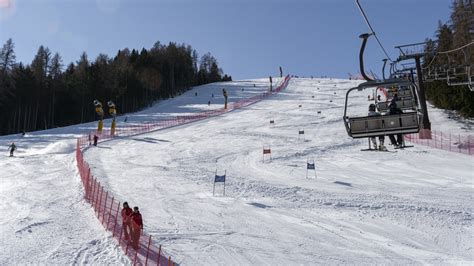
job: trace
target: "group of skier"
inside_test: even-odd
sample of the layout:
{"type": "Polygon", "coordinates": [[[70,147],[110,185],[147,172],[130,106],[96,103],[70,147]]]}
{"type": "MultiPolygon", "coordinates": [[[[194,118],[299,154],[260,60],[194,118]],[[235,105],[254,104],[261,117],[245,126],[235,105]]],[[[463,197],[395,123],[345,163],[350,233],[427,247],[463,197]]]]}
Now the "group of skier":
{"type": "Polygon", "coordinates": [[[140,236],[143,230],[143,223],[141,214],[138,207],[136,205],[133,209],[129,207],[128,202],[124,202],[123,207],[121,212],[124,236],[125,241],[130,244],[133,248],[138,249],[138,245],[140,236]]]}
{"type": "MultiPolygon", "coordinates": [[[[387,106],[389,107],[388,111],[385,115],[392,115],[403,114],[403,112],[399,107],[398,109],[397,104],[396,102],[400,99],[399,98],[395,92],[393,99],[392,97],[390,104],[387,106]]],[[[404,147],[405,145],[404,141],[403,136],[402,134],[396,134],[396,137],[392,134],[388,136],[392,145],[396,148],[404,147]]],[[[377,147],[376,137],[371,137],[370,140],[372,143],[375,149],[382,150],[387,150],[384,144],[385,137],[386,136],[382,135],[378,137],[379,139],[379,144],[377,147]]],[[[381,116],[382,114],[381,113],[376,111],[376,105],[373,103],[369,105],[368,112],[368,116],[381,116]]]]}

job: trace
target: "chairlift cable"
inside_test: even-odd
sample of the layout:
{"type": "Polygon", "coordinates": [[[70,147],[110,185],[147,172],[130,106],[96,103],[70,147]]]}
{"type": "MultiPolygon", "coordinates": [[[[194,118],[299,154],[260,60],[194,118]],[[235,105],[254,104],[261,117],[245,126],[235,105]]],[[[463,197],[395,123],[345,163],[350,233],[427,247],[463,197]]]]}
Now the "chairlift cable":
{"type": "Polygon", "coordinates": [[[364,11],[359,2],[359,0],[355,0],[358,7],[367,25],[370,30],[372,35],[374,36],[380,47],[383,51],[386,56],[389,60],[389,61],[394,62],[390,57],[373,29],[364,11]]]}
{"type": "Polygon", "coordinates": [[[434,54],[433,58],[430,62],[426,67],[422,67],[422,69],[428,69],[435,60],[437,58],[437,54],[438,53],[434,54]]]}
{"type": "Polygon", "coordinates": [[[456,48],[452,50],[440,52],[436,52],[439,54],[446,54],[460,50],[469,46],[473,44],[474,44],[474,40],[473,42],[471,42],[467,44],[460,47],[456,48]]]}

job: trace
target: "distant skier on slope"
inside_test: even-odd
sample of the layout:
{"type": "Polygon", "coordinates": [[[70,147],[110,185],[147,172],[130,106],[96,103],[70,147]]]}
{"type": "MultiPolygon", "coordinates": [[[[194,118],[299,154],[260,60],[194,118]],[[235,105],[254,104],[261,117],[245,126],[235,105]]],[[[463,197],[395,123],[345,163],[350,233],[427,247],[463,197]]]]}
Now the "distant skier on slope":
{"type": "Polygon", "coordinates": [[[14,156],[14,152],[17,148],[14,142],[12,142],[12,143],[8,148],[8,149],[10,152],[10,157],[13,157],[14,156]]]}
{"type": "MultiPolygon", "coordinates": [[[[376,107],[373,103],[369,105],[369,109],[368,116],[378,116],[382,115],[380,113],[376,111],[376,107]]],[[[379,136],[379,140],[380,146],[379,144],[378,150],[386,150],[386,146],[385,148],[384,143],[385,136],[381,135],[383,136],[379,136]]],[[[377,144],[376,139],[375,137],[371,137],[370,139],[373,144],[375,149],[377,149],[377,144]]]]}
{"type": "Polygon", "coordinates": [[[141,233],[143,229],[143,224],[142,217],[137,206],[133,207],[133,212],[130,217],[131,217],[131,225],[132,231],[131,229],[132,246],[136,249],[138,249],[139,240],[141,233]]]}
{"type": "Polygon", "coordinates": [[[93,141],[93,145],[96,146],[97,146],[98,141],[99,137],[95,134],[94,133],[93,141]]]}
{"type": "Polygon", "coordinates": [[[222,90],[225,102],[224,109],[227,109],[228,96],[227,91],[223,88],[222,90]]]}

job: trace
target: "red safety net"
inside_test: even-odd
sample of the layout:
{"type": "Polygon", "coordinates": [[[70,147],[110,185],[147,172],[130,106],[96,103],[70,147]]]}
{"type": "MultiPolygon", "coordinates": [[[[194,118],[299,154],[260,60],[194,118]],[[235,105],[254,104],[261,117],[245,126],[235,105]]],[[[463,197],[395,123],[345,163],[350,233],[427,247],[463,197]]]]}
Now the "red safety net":
{"type": "Polygon", "coordinates": [[[423,130],[423,132],[411,134],[404,135],[405,139],[410,142],[431,147],[447,151],[455,152],[470,155],[474,155],[474,138],[470,135],[466,135],[447,133],[440,131],[435,130],[431,131],[427,130],[423,130]]]}

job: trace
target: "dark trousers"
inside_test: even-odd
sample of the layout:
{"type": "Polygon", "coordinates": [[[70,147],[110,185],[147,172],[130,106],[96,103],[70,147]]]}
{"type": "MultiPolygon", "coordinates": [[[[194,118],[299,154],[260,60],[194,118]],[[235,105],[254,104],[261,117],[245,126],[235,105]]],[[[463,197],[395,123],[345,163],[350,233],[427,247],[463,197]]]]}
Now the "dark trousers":
{"type": "Polygon", "coordinates": [[[397,134],[397,139],[395,139],[394,135],[389,135],[389,138],[393,146],[394,145],[402,145],[403,143],[403,138],[402,134],[397,134]]]}

